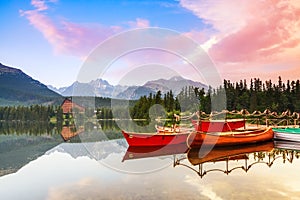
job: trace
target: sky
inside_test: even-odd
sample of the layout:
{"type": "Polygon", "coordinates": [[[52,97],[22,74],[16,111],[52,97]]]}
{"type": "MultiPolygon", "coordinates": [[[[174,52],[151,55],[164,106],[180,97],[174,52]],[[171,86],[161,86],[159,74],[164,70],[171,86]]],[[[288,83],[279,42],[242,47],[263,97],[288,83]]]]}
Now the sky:
{"type": "MultiPolygon", "coordinates": [[[[227,0],[170,0],[166,1],[154,0],[119,0],[86,1],[80,0],[11,0],[9,1],[0,1],[0,22],[1,26],[0,49],[1,54],[0,63],[20,69],[34,78],[47,85],[58,87],[68,86],[77,80],[83,67],[98,48],[107,41],[115,41],[116,36],[130,31],[155,27],[176,32],[179,37],[186,37],[197,43],[203,49],[214,65],[215,70],[222,79],[228,79],[234,82],[242,79],[259,78],[263,80],[272,79],[275,83],[280,75],[284,81],[300,79],[300,0],[241,0],[237,1],[227,0]]],[[[127,84],[142,83],[147,79],[167,78],[177,74],[195,80],[205,80],[207,74],[193,71],[190,63],[181,56],[175,56],[169,51],[163,51],[159,49],[142,49],[125,54],[119,55],[99,78],[107,79],[113,85],[121,83],[127,84]],[[162,71],[160,75],[158,70],[161,65],[162,71]]],[[[106,47],[110,53],[119,52],[115,49],[124,47],[126,42],[123,40],[113,46],[106,47]]],[[[171,44],[177,48],[180,49],[182,45],[178,39],[171,44]]],[[[138,38],[130,38],[128,42],[137,43],[138,38]]]]}

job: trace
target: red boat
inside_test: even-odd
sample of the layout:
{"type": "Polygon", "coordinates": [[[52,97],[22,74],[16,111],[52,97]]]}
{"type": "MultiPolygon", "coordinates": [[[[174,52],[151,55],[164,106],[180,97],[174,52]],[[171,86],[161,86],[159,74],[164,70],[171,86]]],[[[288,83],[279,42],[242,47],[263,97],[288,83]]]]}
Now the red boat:
{"type": "Polygon", "coordinates": [[[199,147],[203,145],[217,146],[236,145],[255,143],[260,142],[272,140],[274,136],[274,132],[273,132],[272,128],[262,128],[264,129],[246,130],[237,131],[225,132],[212,132],[214,133],[208,132],[207,133],[201,132],[194,132],[190,133],[187,139],[187,142],[188,146],[193,147],[199,147]]]}
{"type": "Polygon", "coordinates": [[[193,128],[181,127],[177,125],[173,125],[172,127],[160,126],[155,126],[157,132],[160,133],[164,133],[164,134],[168,133],[173,134],[171,133],[175,133],[184,132],[191,131],[195,130],[193,128]]]}
{"type": "Polygon", "coordinates": [[[122,134],[123,134],[129,146],[162,146],[169,145],[186,143],[186,140],[190,132],[191,131],[171,132],[165,132],[145,133],[125,132],[126,131],[122,130],[122,134]]]}
{"type": "Polygon", "coordinates": [[[245,127],[245,120],[243,119],[228,119],[226,120],[202,120],[200,121],[196,120],[192,120],[192,124],[193,124],[196,131],[209,132],[225,132],[235,130],[242,127],[245,127]]]}

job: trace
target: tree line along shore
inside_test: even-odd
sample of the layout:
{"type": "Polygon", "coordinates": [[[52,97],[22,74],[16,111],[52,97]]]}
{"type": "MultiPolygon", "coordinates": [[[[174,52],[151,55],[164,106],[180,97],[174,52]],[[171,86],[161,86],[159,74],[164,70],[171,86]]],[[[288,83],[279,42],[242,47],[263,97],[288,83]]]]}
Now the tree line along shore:
{"type": "MultiPolygon", "coordinates": [[[[300,80],[292,81],[288,80],[284,84],[279,76],[277,84],[269,80],[264,82],[258,78],[251,79],[250,84],[243,80],[234,83],[225,79],[223,85],[215,89],[209,87],[206,92],[203,88],[187,87],[183,88],[181,92],[176,97],[171,90],[164,95],[159,91],[155,94],[151,94],[141,97],[137,100],[130,100],[129,107],[129,111],[131,119],[138,119],[150,120],[149,110],[153,105],[157,104],[161,105],[164,109],[167,119],[173,120],[175,114],[179,114],[183,112],[190,113],[200,111],[207,113],[211,113],[212,104],[220,105],[220,109],[225,108],[228,110],[240,110],[245,109],[251,112],[258,111],[262,112],[267,109],[273,112],[281,113],[287,111],[300,113],[300,80]],[[221,99],[226,102],[216,102],[221,99]]],[[[8,106],[0,107],[0,121],[39,121],[63,124],[66,121],[72,120],[74,116],[62,112],[61,106],[55,105],[33,105],[29,106],[8,106]]],[[[95,97],[95,102],[96,108],[86,108],[84,113],[77,113],[80,120],[88,118],[92,118],[100,120],[110,119],[114,119],[113,113],[111,107],[111,98],[95,97]]]]}

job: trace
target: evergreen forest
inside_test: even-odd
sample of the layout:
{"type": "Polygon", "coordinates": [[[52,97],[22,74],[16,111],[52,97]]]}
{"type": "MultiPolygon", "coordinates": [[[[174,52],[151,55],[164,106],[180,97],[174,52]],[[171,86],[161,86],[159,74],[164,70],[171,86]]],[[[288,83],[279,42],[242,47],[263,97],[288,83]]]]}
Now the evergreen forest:
{"type": "MultiPolygon", "coordinates": [[[[229,80],[224,80],[223,85],[218,88],[214,89],[210,87],[206,92],[203,88],[186,87],[182,89],[181,93],[176,96],[170,91],[163,95],[160,90],[155,94],[150,94],[147,96],[143,96],[138,100],[130,101],[130,117],[133,119],[149,119],[149,110],[153,105],[158,104],[164,108],[167,118],[171,118],[176,114],[183,112],[187,112],[191,113],[199,110],[206,113],[210,113],[212,104],[221,105],[223,102],[217,103],[218,99],[225,99],[224,106],[220,106],[220,110],[225,107],[228,111],[246,109],[250,112],[258,111],[262,112],[267,109],[273,112],[281,113],[287,110],[300,113],[300,80],[293,81],[287,80],[286,84],[278,76],[278,81],[273,84],[271,80],[263,81],[258,78],[251,79],[248,84],[245,79],[234,83],[229,80]]],[[[50,106],[38,105],[30,106],[10,106],[0,107],[0,121],[44,121],[58,123],[62,124],[64,120],[68,120],[71,116],[64,116],[60,106],[48,105],[50,106]]],[[[89,117],[93,116],[98,119],[102,120],[109,119],[114,119],[110,106],[110,99],[106,98],[96,97],[96,112],[90,109],[86,109],[86,113],[82,115],[89,117]]]]}
{"type": "MultiPolygon", "coordinates": [[[[216,101],[225,99],[226,105],[220,107],[220,109],[225,108],[230,111],[246,109],[250,112],[258,111],[262,112],[267,109],[273,112],[281,113],[287,110],[300,113],[300,80],[292,81],[288,80],[284,84],[282,81],[280,76],[277,83],[272,83],[272,80],[263,81],[258,78],[251,79],[248,85],[245,79],[238,82],[233,83],[229,80],[224,80],[223,86],[213,90],[211,87],[206,91],[202,88],[187,87],[183,88],[180,94],[175,98],[171,91],[163,96],[158,90],[157,94],[150,94],[148,97],[144,96],[140,98],[132,108],[131,113],[132,118],[141,119],[139,118],[149,119],[148,109],[155,104],[160,104],[165,107],[166,112],[178,112],[186,111],[195,112],[199,110],[206,113],[212,112],[211,108],[212,102],[218,105],[216,101]]],[[[213,110],[216,111],[222,111],[220,110],[213,110]]],[[[221,105],[222,102],[218,103],[221,105]]]]}

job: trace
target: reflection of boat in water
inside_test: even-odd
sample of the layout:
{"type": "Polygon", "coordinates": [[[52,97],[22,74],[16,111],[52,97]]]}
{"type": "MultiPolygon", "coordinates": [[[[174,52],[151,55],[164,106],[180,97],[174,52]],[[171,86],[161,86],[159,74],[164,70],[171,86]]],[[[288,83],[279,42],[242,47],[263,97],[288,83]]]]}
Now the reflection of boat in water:
{"type": "Polygon", "coordinates": [[[196,131],[209,132],[223,132],[235,130],[239,128],[245,127],[245,120],[243,119],[227,119],[225,120],[200,120],[202,121],[196,120],[192,120],[192,124],[193,124],[196,131]]]}
{"type": "Polygon", "coordinates": [[[190,149],[187,154],[190,165],[183,162],[186,158],[174,160],[174,167],[179,165],[184,166],[196,172],[201,178],[210,172],[222,172],[228,175],[230,173],[235,170],[240,169],[246,172],[254,165],[261,163],[261,164],[265,164],[270,167],[276,159],[273,154],[274,146],[273,141],[260,143],[259,145],[255,144],[249,144],[241,146],[215,147],[211,149],[201,148],[202,149],[196,148],[190,149]],[[219,162],[225,162],[225,169],[223,168],[216,167],[216,165],[209,165],[209,163],[216,163],[219,162]],[[235,165],[240,163],[238,162],[234,162],[234,167],[230,167],[229,162],[234,161],[240,161],[238,160],[245,161],[242,165],[235,165]],[[250,155],[254,155],[254,162],[250,163],[250,155]],[[198,169],[195,169],[194,166],[198,166],[198,169]],[[208,166],[206,170],[204,166],[208,166]]]}
{"type": "Polygon", "coordinates": [[[218,146],[237,145],[255,143],[271,140],[273,139],[273,132],[271,128],[261,128],[263,129],[249,130],[243,130],[227,132],[215,132],[211,133],[197,132],[192,132],[188,137],[187,142],[190,147],[199,147],[202,145],[214,145],[218,146]]]}
{"type": "Polygon", "coordinates": [[[298,142],[289,141],[281,140],[275,140],[274,142],[275,148],[285,150],[290,150],[299,151],[300,153],[300,143],[298,142]]]}
{"type": "Polygon", "coordinates": [[[123,129],[122,133],[124,137],[129,145],[130,146],[162,146],[180,144],[186,143],[187,136],[189,135],[190,131],[181,131],[177,133],[175,132],[161,132],[149,133],[145,133],[125,132],[123,129]]]}
{"type": "Polygon", "coordinates": [[[279,140],[275,140],[274,143],[274,145],[276,149],[281,155],[282,159],[283,157],[283,162],[287,161],[291,163],[292,163],[293,159],[296,158],[300,158],[300,143],[298,142],[287,141],[279,140]]]}
{"type": "Polygon", "coordinates": [[[300,142],[300,128],[273,128],[274,134],[274,139],[283,140],[291,141],[300,142]]]}
{"type": "Polygon", "coordinates": [[[271,140],[270,142],[263,143],[259,145],[255,144],[251,144],[240,146],[219,147],[209,148],[193,148],[188,151],[187,155],[188,159],[191,164],[196,165],[207,162],[214,162],[228,160],[226,159],[231,160],[248,159],[248,158],[247,154],[255,152],[259,152],[261,151],[268,152],[274,149],[274,144],[271,140]]]}
{"type": "Polygon", "coordinates": [[[84,128],[82,127],[76,128],[78,127],[72,126],[63,126],[62,128],[61,135],[65,142],[66,141],[67,141],[83,132],[84,130],[84,128]]]}
{"type": "Polygon", "coordinates": [[[275,140],[274,142],[275,148],[285,150],[289,150],[300,151],[300,143],[298,142],[289,141],[279,140],[275,140]]]}
{"type": "Polygon", "coordinates": [[[129,146],[123,158],[123,161],[127,160],[143,158],[154,157],[170,155],[182,154],[187,152],[188,150],[188,148],[186,144],[184,143],[182,144],[173,145],[159,146],[149,146],[145,147],[141,146],[129,146]]]}
{"type": "Polygon", "coordinates": [[[281,140],[275,140],[274,142],[275,148],[279,150],[294,151],[300,153],[300,143],[298,142],[289,141],[281,140]]]}

